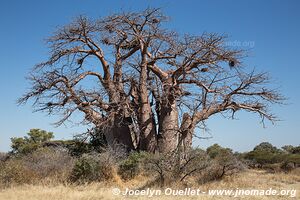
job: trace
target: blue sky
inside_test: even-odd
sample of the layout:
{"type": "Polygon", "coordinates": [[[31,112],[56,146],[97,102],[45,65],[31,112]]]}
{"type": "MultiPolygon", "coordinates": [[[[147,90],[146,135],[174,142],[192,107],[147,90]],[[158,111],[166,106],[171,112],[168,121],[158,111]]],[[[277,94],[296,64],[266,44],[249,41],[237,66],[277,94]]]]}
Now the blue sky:
{"type": "Polygon", "coordinates": [[[249,150],[262,141],[268,141],[280,147],[286,144],[299,145],[300,141],[299,127],[300,111],[299,101],[300,97],[300,76],[299,60],[300,54],[300,22],[300,1],[257,1],[210,0],[206,1],[190,0],[181,1],[177,0],[157,1],[152,0],[128,1],[74,0],[29,0],[23,1],[7,0],[1,1],[0,10],[0,47],[1,65],[0,90],[1,94],[0,103],[0,151],[9,151],[10,137],[18,137],[23,136],[32,128],[39,128],[54,132],[57,139],[66,138],[71,138],[73,134],[82,132],[86,128],[70,124],[56,128],[52,124],[57,118],[53,116],[47,116],[43,113],[33,113],[30,105],[17,106],[16,101],[29,87],[25,77],[33,65],[46,59],[48,50],[43,40],[54,32],[56,27],[70,22],[76,15],[83,14],[95,18],[123,11],[132,11],[141,10],[149,7],[160,7],[166,15],[170,16],[171,20],[167,27],[182,33],[200,34],[204,32],[216,32],[230,36],[229,41],[242,47],[250,50],[249,57],[243,61],[250,70],[254,67],[259,70],[269,71],[274,79],[274,85],[279,87],[283,94],[288,98],[287,105],[283,106],[273,106],[272,110],[283,120],[274,125],[267,123],[267,128],[263,128],[256,116],[246,113],[237,114],[239,120],[228,120],[217,116],[207,121],[213,138],[208,140],[196,140],[194,144],[204,148],[215,143],[241,151],[249,150]]]}

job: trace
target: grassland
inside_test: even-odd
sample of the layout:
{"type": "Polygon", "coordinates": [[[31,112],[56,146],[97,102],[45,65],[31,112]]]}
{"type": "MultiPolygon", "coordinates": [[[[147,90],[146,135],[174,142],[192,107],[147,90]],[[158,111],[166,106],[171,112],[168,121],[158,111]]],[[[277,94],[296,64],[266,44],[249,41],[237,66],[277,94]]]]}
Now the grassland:
{"type": "MultiPolygon", "coordinates": [[[[124,199],[149,199],[149,197],[143,196],[134,196],[112,195],[112,188],[118,187],[123,191],[126,187],[133,188],[137,188],[144,184],[147,180],[143,177],[139,177],[136,179],[128,182],[124,182],[118,179],[110,183],[96,183],[85,185],[80,185],[80,186],[45,183],[37,185],[30,185],[14,186],[0,190],[0,200],[80,200],[96,200],[101,199],[105,200],[124,199]]],[[[282,173],[271,174],[263,171],[252,170],[248,170],[234,176],[225,178],[223,181],[212,182],[202,185],[194,186],[191,188],[199,188],[204,191],[211,189],[234,189],[238,188],[243,189],[268,189],[270,188],[279,190],[284,189],[296,189],[298,193],[300,190],[300,170],[288,174],[282,173]]],[[[204,200],[209,199],[270,199],[299,199],[299,194],[296,194],[296,197],[284,196],[244,196],[236,198],[228,196],[210,196],[206,195],[196,196],[168,196],[164,195],[152,197],[152,199],[172,200],[183,199],[200,199],[204,200]]]]}

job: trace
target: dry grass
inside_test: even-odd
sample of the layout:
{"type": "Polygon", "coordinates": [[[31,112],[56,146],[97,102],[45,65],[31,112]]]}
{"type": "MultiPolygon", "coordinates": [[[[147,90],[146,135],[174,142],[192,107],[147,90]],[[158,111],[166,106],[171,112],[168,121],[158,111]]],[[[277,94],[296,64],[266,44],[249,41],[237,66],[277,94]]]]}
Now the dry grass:
{"type": "MultiPolygon", "coordinates": [[[[101,199],[105,200],[124,199],[149,199],[149,197],[116,196],[112,195],[112,188],[117,187],[121,188],[122,190],[127,187],[136,188],[146,182],[145,177],[138,177],[134,180],[125,183],[116,177],[114,183],[106,184],[101,183],[78,186],[66,185],[27,185],[12,187],[6,189],[0,190],[0,200],[57,200],[70,200],[68,199],[77,200],[97,200],[101,199]]],[[[268,174],[262,171],[249,170],[218,182],[213,182],[202,185],[191,187],[194,188],[199,188],[204,191],[210,189],[234,189],[238,188],[243,189],[267,189],[271,188],[276,189],[295,189],[299,191],[300,187],[300,170],[294,172],[289,174],[280,173],[276,174],[268,174]]],[[[215,197],[217,196],[188,196],[179,197],[173,196],[161,196],[152,198],[153,199],[173,200],[182,199],[200,199],[204,200],[213,199],[277,199],[291,199],[290,197],[282,196],[245,196],[236,198],[223,196],[215,197]]],[[[297,197],[292,199],[299,198],[297,193],[297,197]]]]}

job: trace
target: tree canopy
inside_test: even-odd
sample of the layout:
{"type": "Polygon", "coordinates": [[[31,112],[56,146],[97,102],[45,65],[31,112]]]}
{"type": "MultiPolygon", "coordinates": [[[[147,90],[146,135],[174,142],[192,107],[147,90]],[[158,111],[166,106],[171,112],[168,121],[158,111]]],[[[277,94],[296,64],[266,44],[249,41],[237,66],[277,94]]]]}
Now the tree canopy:
{"type": "Polygon", "coordinates": [[[48,132],[43,130],[37,129],[31,129],[27,135],[29,136],[22,137],[16,138],[18,137],[11,138],[12,145],[11,143],[12,152],[16,154],[25,154],[30,153],[42,146],[43,143],[49,141],[54,138],[54,136],[52,132],[48,132]]]}
{"type": "Polygon", "coordinates": [[[191,147],[193,137],[196,133],[197,128],[213,115],[218,114],[233,118],[236,112],[243,110],[249,112],[258,114],[262,121],[266,119],[274,122],[278,118],[268,109],[271,104],[281,103],[284,99],[277,91],[269,87],[269,77],[267,73],[254,71],[243,66],[242,60],[245,55],[244,51],[226,46],[226,37],[215,33],[204,33],[200,35],[181,34],[165,28],[164,24],[168,21],[168,17],[164,16],[159,9],[147,9],[141,12],[128,12],[117,14],[94,20],[81,15],[71,23],[58,29],[48,40],[50,55],[49,59],[35,66],[29,77],[32,87],[18,102],[23,104],[32,98],[36,111],[45,111],[51,114],[62,114],[62,119],[56,123],[60,125],[71,119],[71,116],[78,112],[83,113],[84,117],[82,123],[91,124],[95,129],[92,134],[103,134],[109,145],[117,143],[126,146],[128,150],[132,149],[150,151],[169,152],[180,148],[185,151],[191,147]]]}

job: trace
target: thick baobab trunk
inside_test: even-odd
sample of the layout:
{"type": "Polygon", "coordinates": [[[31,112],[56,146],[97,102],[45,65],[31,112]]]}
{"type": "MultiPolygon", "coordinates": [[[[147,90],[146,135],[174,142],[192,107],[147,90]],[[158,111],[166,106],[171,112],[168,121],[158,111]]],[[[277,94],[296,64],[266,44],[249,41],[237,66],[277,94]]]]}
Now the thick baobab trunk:
{"type": "Polygon", "coordinates": [[[105,137],[108,145],[114,148],[115,145],[120,145],[124,147],[128,152],[135,149],[132,139],[130,130],[129,125],[123,122],[123,121],[124,120],[117,117],[116,118],[114,121],[113,126],[106,128],[104,132],[105,137]]]}
{"type": "MultiPolygon", "coordinates": [[[[140,131],[139,146],[139,150],[141,150],[149,152],[154,152],[157,146],[156,135],[154,121],[152,112],[148,96],[147,79],[147,65],[145,64],[141,66],[141,68],[139,86],[139,107],[140,105],[139,112],[140,131]]],[[[145,58],[143,58],[143,62],[145,63],[145,58]]]]}
{"type": "Polygon", "coordinates": [[[106,124],[101,126],[97,121],[97,119],[99,120],[102,118],[95,112],[93,112],[88,110],[84,110],[82,109],[86,114],[86,120],[87,120],[94,124],[97,130],[97,131],[101,131],[104,135],[106,141],[109,146],[113,147],[117,144],[124,146],[128,152],[129,150],[135,149],[131,135],[131,130],[130,132],[129,124],[123,122],[123,117],[117,114],[115,114],[115,116],[111,118],[110,124],[106,124]]]}
{"type": "Polygon", "coordinates": [[[161,153],[166,153],[174,151],[177,148],[178,144],[178,112],[176,103],[175,101],[171,104],[166,103],[165,105],[160,108],[159,127],[158,146],[160,154],[161,153]]]}
{"type": "Polygon", "coordinates": [[[139,150],[150,152],[155,152],[157,146],[156,135],[153,117],[150,105],[148,104],[146,104],[141,107],[141,116],[140,118],[141,122],[141,126],[139,142],[139,147],[138,145],[139,150]]]}

